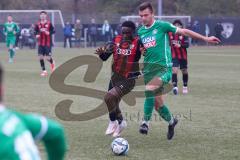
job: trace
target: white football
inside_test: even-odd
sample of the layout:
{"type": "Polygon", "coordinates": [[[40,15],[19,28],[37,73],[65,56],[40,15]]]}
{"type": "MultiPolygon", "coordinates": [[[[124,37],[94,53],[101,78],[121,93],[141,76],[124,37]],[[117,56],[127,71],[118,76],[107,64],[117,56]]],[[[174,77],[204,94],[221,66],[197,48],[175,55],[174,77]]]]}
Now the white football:
{"type": "Polygon", "coordinates": [[[125,155],[127,154],[129,150],[129,146],[128,141],[123,138],[116,138],[116,140],[115,138],[111,144],[111,146],[112,152],[116,155],[125,155]]]}

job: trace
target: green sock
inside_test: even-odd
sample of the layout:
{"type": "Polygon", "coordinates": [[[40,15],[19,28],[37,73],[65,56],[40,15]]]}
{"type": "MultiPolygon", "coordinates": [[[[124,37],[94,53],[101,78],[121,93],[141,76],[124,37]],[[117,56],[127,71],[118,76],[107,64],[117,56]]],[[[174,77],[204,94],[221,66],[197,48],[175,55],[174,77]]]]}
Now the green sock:
{"type": "Polygon", "coordinates": [[[158,112],[161,117],[166,121],[170,123],[171,120],[172,122],[172,116],[167,106],[165,105],[161,106],[163,107],[159,107],[158,112]]]}
{"type": "Polygon", "coordinates": [[[15,53],[13,49],[10,49],[9,52],[11,60],[12,59],[13,59],[15,53]]]}
{"type": "Polygon", "coordinates": [[[144,105],[144,119],[145,121],[149,121],[151,119],[154,106],[155,102],[155,100],[154,93],[151,91],[145,91],[145,95],[146,97],[144,105]]]}

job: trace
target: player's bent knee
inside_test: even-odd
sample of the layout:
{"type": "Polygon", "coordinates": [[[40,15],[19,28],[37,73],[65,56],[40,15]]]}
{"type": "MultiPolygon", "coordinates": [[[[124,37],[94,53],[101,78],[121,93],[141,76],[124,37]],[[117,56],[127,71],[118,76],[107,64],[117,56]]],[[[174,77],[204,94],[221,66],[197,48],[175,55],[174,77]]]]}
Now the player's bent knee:
{"type": "Polygon", "coordinates": [[[178,72],[178,68],[177,67],[173,67],[172,70],[173,74],[177,74],[178,72]]]}
{"type": "Polygon", "coordinates": [[[41,55],[37,56],[39,57],[39,60],[43,60],[45,58],[41,55]]]}
{"type": "Polygon", "coordinates": [[[147,87],[145,87],[147,91],[153,91],[160,87],[162,84],[163,83],[161,78],[160,77],[156,77],[150,81],[146,86],[147,87]]]}
{"type": "Polygon", "coordinates": [[[10,44],[9,49],[13,49],[13,45],[11,45],[10,44]]]}
{"type": "Polygon", "coordinates": [[[51,56],[46,56],[46,59],[49,60],[51,59],[51,56]]]}
{"type": "Polygon", "coordinates": [[[186,69],[181,69],[182,73],[184,74],[188,74],[188,70],[186,69]]]}

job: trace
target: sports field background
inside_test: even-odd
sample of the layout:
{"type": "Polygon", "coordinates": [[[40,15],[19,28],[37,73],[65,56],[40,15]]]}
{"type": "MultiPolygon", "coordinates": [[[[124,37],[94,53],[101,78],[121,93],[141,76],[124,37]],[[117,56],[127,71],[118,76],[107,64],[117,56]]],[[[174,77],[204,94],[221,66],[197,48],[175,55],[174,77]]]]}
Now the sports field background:
{"type": "MultiPolygon", "coordinates": [[[[66,159],[73,160],[120,159],[135,160],[139,159],[150,160],[240,160],[240,64],[240,47],[232,46],[227,47],[194,47],[189,49],[189,94],[174,96],[170,93],[167,97],[166,103],[174,114],[181,120],[176,128],[176,135],[172,141],[166,140],[167,124],[161,120],[155,119],[157,116],[156,111],[151,124],[149,134],[145,136],[139,134],[138,129],[143,111],[144,98],[138,98],[136,106],[128,106],[124,103],[121,103],[121,107],[128,123],[128,127],[121,135],[129,141],[130,147],[128,156],[122,157],[113,156],[110,149],[110,145],[112,138],[104,135],[108,122],[108,118],[106,115],[96,119],[84,122],[65,122],[58,119],[55,115],[54,110],[57,103],[65,99],[70,99],[74,100],[71,110],[74,113],[84,112],[94,108],[101,103],[101,101],[88,97],[64,95],[54,91],[49,87],[48,78],[40,78],[40,68],[36,52],[36,50],[18,50],[14,64],[7,64],[7,50],[2,48],[0,55],[0,60],[5,69],[5,104],[10,107],[16,110],[26,112],[38,112],[47,116],[55,119],[64,125],[69,143],[69,149],[66,159]]],[[[103,67],[101,72],[95,82],[90,84],[83,82],[83,76],[85,72],[86,66],[75,70],[71,74],[66,80],[67,84],[86,86],[102,90],[107,90],[108,83],[110,76],[110,59],[103,67]]],[[[92,55],[95,49],[68,49],[56,48],[54,51],[54,57],[58,66],[71,58],[81,55],[92,55]]],[[[48,62],[46,67],[49,69],[48,62]]],[[[181,85],[181,76],[179,80],[181,85]]],[[[43,151],[42,145],[40,150],[43,151]]]]}

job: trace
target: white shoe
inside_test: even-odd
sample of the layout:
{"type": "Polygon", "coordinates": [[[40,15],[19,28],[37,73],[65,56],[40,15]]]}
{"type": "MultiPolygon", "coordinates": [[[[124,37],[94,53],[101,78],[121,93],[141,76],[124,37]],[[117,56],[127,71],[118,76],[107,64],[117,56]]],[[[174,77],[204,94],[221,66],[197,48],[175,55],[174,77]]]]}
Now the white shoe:
{"type": "Polygon", "coordinates": [[[41,72],[40,76],[42,77],[46,77],[48,75],[46,70],[45,70],[41,72]]]}
{"type": "Polygon", "coordinates": [[[121,133],[127,126],[126,120],[125,122],[124,119],[121,123],[121,124],[118,125],[114,133],[113,132],[113,137],[119,137],[121,133]]]}
{"type": "Polygon", "coordinates": [[[182,93],[185,94],[189,93],[188,92],[188,87],[183,87],[182,93]]]}
{"type": "Polygon", "coordinates": [[[107,129],[105,133],[107,135],[113,134],[117,128],[118,126],[118,122],[116,121],[110,121],[107,129]]]}
{"type": "Polygon", "coordinates": [[[8,62],[10,63],[13,63],[13,59],[11,58],[10,57],[8,62]]]}

